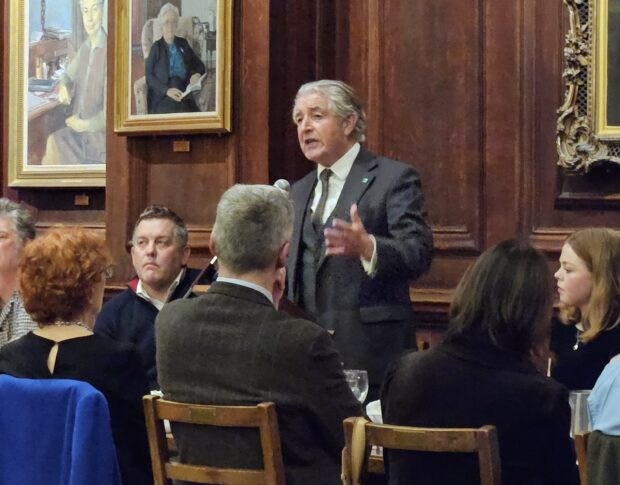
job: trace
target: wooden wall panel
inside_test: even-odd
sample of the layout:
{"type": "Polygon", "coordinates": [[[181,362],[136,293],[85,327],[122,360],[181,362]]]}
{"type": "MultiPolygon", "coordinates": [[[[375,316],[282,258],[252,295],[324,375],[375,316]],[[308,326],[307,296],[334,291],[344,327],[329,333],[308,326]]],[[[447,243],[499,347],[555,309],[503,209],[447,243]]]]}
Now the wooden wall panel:
{"type": "Polygon", "coordinates": [[[331,60],[337,76],[353,84],[365,100],[369,117],[368,148],[413,164],[421,173],[434,232],[436,253],[431,271],[416,283],[411,291],[419,318],[430,330],[444,324],[450,292],[469,263],[481,251],[508,237],[528,237],[548,254],[552,266],[565,236],[573,229],[590,225],[620,226],[617,206],[620,183],[620,170],[608,168],[584,177],[567,175],[558,168],[555,144],[556,109],[561,105],[564,37],[567,28],[563,0],[439,0],[431,2],[412,2],[404,0],[336,1],[336,33],[331,36],[341,40],[337,50],[323,49],[319,54],[331,60]]]}
{"type": "MultiPolygon", "coordinates": [[[[501,239],[526,236],[548,253],[552,266],[565,235],[576,228],[592,225],[620,226],[620,167],[604,167],[587,176],[571,176],[558,169],[555,142],[556,109],[561,105],[564,37],[568,25],[562,0],[318,0],[311,2],[304,0],[235,0],[234,18],[233,133],[224,135],[202,134],[187,136],[118,136],[108,127],[108,188],[85,191],[93,203],[83,211],[71,205],[76,189],[57,190],[11,189],[6,186],[6,166],[2,167],[3,194],[30,204],[41,211],[41,229],[59,221],[82,224],[104,232],[119,264],[113,284],[118,285],[133,272],[126,247],[136,216],[150,203],[169,204],[187,220],[194,252],[192,264],[203,265],[209,256],[207,245],[219,196],[233,182],[266,183],[282,177],[294,182],[314,167],[302,155],[290,117],[293,98],[300,83],[320,78],[340,78],[354,85],[365,101],[369,119],[367,148],[411,164],[420,170],[435,237],[436,255],[430,272],[412,286],[412,297],[425,340],[433,341],[444,326],[449,295],[465,269],[479,253],[501,239]],[[191,153],[173,153],[172,141],[185,138],[191,143],[191,153]]],[[[8,53],[4,47],[9,32],[4,28],[1,79],[6,79],[8,53]]],[[[113,51],[110,47],[108,90],[113,93],[113,51]]],[[[6,85],[0,102],[6,120],[6,85]]],[[[6,130],[0,140],[6,161],[6,130]]],[[[4,2],[0,21],[6,20],[8,2],[4,2]]],[[[110,24],[110,39],[114,39],[114,25],[110,24]]],[[[108,96],[110,114],[114,96],[108,96]]]]}

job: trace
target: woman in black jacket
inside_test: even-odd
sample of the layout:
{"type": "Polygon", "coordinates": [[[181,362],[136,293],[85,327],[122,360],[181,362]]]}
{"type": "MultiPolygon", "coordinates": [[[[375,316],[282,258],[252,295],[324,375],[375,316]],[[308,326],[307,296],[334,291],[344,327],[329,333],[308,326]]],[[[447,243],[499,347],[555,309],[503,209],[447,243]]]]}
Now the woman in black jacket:
{"type": "MultiPolygon", "coordinates": [[[[388,373],[382,393],[383,420],[390,424],[429,427],[478,427],[491,424],[497,427],[503,481],[504,485],[570,485],[579,483],[572,442],[569,437],[570,415],[567,389],[539,372],[533,362],[545,361],[541,355],[548,339],[550,310],[552,301],[552,279],[545,257],[528,244],[516,241],[505,241],[486,251],[466,272],[456,290],[450,309],[450,327],[443,342],[430,350],[406,355],[388,373]]],[[[390,451],[385,458],[390,484],[479,484],[477,456],[461,454],[450,456],[435,454],[390,451]]]]}

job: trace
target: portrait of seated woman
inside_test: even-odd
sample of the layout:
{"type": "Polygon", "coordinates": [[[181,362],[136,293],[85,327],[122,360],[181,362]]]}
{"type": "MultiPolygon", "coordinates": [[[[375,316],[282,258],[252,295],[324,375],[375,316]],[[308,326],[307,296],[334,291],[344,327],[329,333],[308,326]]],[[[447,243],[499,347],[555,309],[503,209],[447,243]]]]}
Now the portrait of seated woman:
{"type": "Polygon", "coordinates": [[[199,83],[202,76],[205,72],[205,67],[203,62],[193,50],[186,39],[176,35],[179,18],[179,10],[173,4],[165,3],[158,14],[158,20],[163,36],[153,43],[146,61],[147,107],[149,114],[181,113],[200,111],[192,92],[184,95],[186,88],[191,84],[199,83]]]}

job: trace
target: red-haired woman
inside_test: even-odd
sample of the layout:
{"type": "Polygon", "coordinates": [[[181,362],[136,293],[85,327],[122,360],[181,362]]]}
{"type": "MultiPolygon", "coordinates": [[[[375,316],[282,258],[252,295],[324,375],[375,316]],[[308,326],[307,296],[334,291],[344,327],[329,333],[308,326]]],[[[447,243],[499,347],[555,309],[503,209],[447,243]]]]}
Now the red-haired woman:
{"type": "Polygon", "coordinates": [[[0,349],[0,372],[23,378],[59,378],[86,381],[103,393],[108,401],[112,427],[123,483],[139,485],[152,482],[146,434],[141,401],[141,396],[148,393],[146,377],[138,352],[131,344],[114,341],[92,332],[96,315],[101,308],[107,271],[110,266],[110,256],[103,239],[91,231],[74,228],[52,229],[41,237],[33,241],[25,248],[19,265],[20,273],[19,279],[24,306],[39,328],[0,349]]]}

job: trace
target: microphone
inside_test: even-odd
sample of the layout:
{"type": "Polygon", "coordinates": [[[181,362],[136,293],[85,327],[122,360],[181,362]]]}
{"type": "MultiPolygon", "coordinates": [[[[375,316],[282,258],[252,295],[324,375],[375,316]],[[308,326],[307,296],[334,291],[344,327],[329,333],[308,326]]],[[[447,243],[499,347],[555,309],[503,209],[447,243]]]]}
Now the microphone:
{"type": "Polygon", "coordinates": [[[206,267],[202,269],[190,286],[186,293],[183,295],[182,299],[186,299],[192,294],[193,288],[204,275],[209,271],[209,279],[212,279],[216,272],[216,268],[215,266],[217,262],[217,256],[214,256],[210,261],[206,267]]]}
{"type": "MultiPolygon", "coordinates": [[[[190,286],[187,292],[183,295],[182,299],[186,299],[191,295],[193,288],[204,275],[209,271],[209,278],[212,279],[216,272],[217,256],[214,256],[210,261],[206,267],[202,269],[190,286]]],[[[273,186],[288,193],[290,190],[290,183],[285,179],[279,179],[274,182],[273,186]]]]}
{"type": "Polygon", "coordinates": [[[290,192],[290,183],[285,179],[279,179],[274,182],[273,186],[282,190],[286,192],[290,192]]]}

